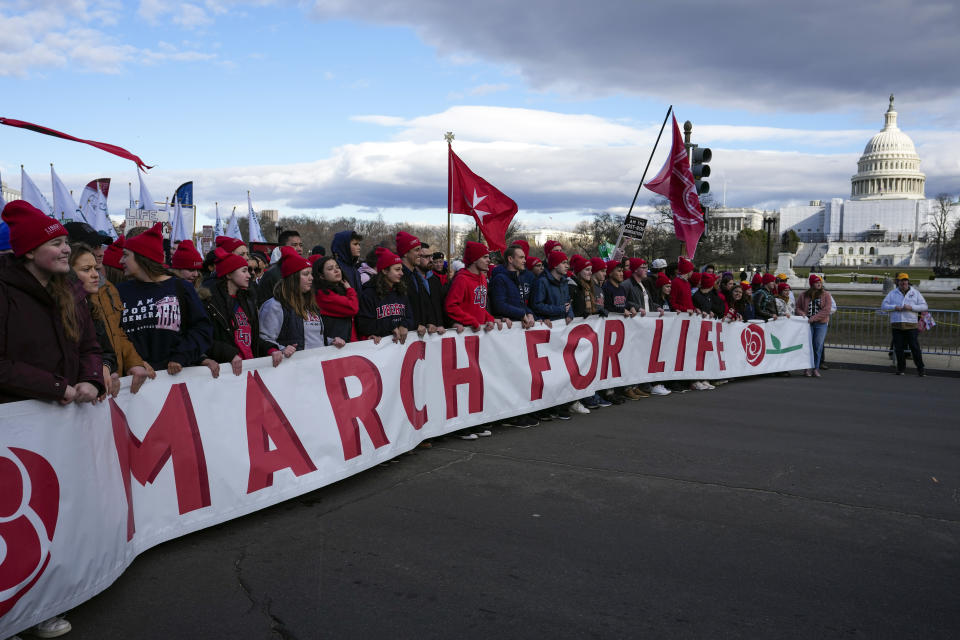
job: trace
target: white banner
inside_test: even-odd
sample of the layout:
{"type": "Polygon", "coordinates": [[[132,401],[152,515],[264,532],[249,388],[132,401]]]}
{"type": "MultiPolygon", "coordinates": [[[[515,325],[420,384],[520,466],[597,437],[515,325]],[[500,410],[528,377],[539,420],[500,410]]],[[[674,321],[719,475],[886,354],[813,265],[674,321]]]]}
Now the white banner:
{"type": "Polygon", "coordinates": [[[664,318],[600,318],[536,328],[418,337],[412,333],[405,344],[365,341],[344,347],[302,351],[273,369],[268,357],[245,362],[241,377],[224,365],[217,380],[202,366],[147,382],[136,396],[125,388],[116,400],[96,406],[59,406],[34,400],[0,405],[0,639],[85,601],[109,586],[141,552],[162,542],[234,518],[343,479],[410,450],[426,438],[587,397],[597,390],[659,380],[728,378],[810,367],[811,355],[808,322],[798,318],[766,323],[725,323],[669,313],[664,318]]]}

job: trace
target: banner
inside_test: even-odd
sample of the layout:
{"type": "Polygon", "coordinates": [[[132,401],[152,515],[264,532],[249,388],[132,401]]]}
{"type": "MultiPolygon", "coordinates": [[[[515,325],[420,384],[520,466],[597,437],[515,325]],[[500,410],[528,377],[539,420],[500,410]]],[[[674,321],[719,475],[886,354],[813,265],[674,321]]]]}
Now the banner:
{"type": "Polygon", "coordinates": [[[664,316],[596,318],[523,330],[518,323],[508,330],[407,338],[406,344],[363,342],[299,352],[274,369],[269,358],[246,361],[240,377],[224,365],[216,380],[205,367],[190,367],[174,377],[162,372],[133,396],[124,388],[118,398],[96,406],[66,406],[30,401],[0,405],[0,638],[8,636],[81,603],[108,587],[142,551],[168,540],[260,509],[351,476],[414,448],[423,439],[588,397],[596,390],[662,380],[727,378],[811,367],[809,325],[802,317],[763,323],[726,323],[670,313],[664,316]]]}

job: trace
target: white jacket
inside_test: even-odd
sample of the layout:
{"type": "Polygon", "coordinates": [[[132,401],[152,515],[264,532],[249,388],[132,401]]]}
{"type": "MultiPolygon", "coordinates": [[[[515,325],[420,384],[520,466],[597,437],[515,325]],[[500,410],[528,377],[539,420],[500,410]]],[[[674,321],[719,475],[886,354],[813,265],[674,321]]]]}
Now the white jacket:
{"type": "Polygon", "coordinates": [[[910,323],[915,325],[918,321],[918,316],[917,312],[928,311],[928,305],[920,292],[916,288],[912,287],[904,294],[898,287],[890,291],[881,304],[881,310],[888,311],[891,323],[910,323]],[[904,306],[909,304],[911,311],[895,311],[895,308],[904,306]]]}

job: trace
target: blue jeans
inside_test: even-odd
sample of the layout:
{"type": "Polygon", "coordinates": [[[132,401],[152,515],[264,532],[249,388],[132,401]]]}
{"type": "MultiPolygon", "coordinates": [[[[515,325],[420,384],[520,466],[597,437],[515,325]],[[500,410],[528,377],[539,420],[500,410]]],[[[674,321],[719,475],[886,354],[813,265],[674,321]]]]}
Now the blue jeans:
{"type": "Polygon", "coordinates": [[[828,323],[823,322],[819,323],[810,323],[812,349],[811,360],[813,369],[819,369],[822,360],[825,337],[828,327],[828,323]]]}

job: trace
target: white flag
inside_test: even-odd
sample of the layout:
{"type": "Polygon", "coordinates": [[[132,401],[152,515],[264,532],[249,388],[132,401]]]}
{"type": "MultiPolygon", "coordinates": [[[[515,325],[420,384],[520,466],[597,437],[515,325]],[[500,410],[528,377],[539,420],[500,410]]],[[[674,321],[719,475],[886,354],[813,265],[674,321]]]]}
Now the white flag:
{"type": "Polygon", "coordinates": [[[51,163],[51,177],[53,196],[53,209],[54,217],[62,222],[71,221],[80,221],[90,223],[79,211],[77,205],[68,189],[62,182],[55,172],[51,163]]]}
{"type": "Polygon", "coordinates": [[[224,228],[222,219],[220,215],[219,210],[218,203],[215,202],[216,215],[215,219],[214,232],[214,238],[224,235],[224,228]]]}
{"type": "Polygon", "coordinates": [[[21,198],[49,216],[53,216],[53,209],[49,203],[32,180],[26,173],[21,164],[21,198]]]}
{"type": "Polygon", "coordinates": [[[249,190],[248,193],[249,231],[248,229],[249,242],[266,242],[265,238],[264,238],[258,217],[252,206],[249,190]]]}
{"type": "Polygon", "coordinates": [[[228,225],[227,232],[223,235],[239,240],[243,240],[239,227],[235,210],[235,206],[234,209],[229,220],[228,225]]]}
{"type": "Polygon", "coordinates": [[[155,204],[152,196],[149,192],[143,180],[142,174],[140,170],[138,170],[138,175],[140,186],[140,200],[139,209],[144,210],[156,210],[158,209],[155,204]]]}
{"type": "Polygon", "coordinates": [[[170,234],[170,242],[179,242],[190,238],[186,231],[181,206],[178,198],[175,196],[173,214],[170,223],[171,227],[170,234]]]}
{"type": "Polygon", "coordinates": [[[97,181],[97,197],[96,214],[94,218],[95,222],[91,225],[99,231],[106,233],[115,240],[118,240],[118,235],[109,217],[109,213],[107,205],[107,196],[101,190],[99,181],[97,181]]]}
{"type": "Polygon", "coordinates": [[[117,235],[109,216],[107,205],[107,196],[103,189],[109,190],[110,178],[102,178],[88,182],[83,191],[79,203],[80,210],[84,220],[96,230],[104,233],[116,240],[117,235]]]}

